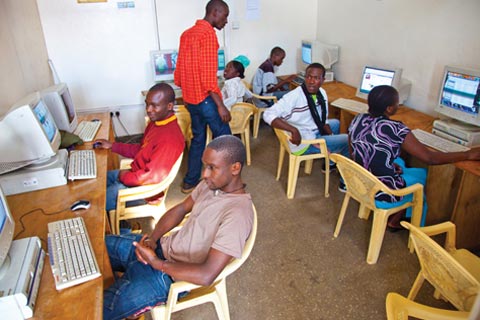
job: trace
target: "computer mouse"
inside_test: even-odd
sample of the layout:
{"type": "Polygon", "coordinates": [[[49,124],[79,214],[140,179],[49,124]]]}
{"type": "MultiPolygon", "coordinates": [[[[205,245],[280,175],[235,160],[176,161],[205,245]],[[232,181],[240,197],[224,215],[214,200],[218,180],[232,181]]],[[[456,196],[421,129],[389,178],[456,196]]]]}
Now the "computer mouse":
{"type": "Polygon", "coordinates": [[[93,148],[95,149],[97,148],[102,144],[100,142],[96,142],[93,144],[93,148]]]}
{"type": "Polygon", "coordinates": [[[92,119],[91,122],[97,122],[101,120],[98,119],[92,119]]]}
{"type": "Polygon", "coordinates": [[[87,200],[78,200],[71,205],[70,209],[73,211],[75,211],[83,209],[88,209],[90,206],[90,202],[87,200]]]}

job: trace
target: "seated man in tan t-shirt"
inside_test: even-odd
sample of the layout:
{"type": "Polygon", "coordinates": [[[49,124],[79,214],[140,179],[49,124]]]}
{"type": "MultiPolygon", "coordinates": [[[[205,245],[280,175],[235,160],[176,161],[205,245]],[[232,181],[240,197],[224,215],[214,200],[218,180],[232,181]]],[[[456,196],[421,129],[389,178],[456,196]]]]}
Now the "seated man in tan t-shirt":
{"type": "Polygon", "coordinates": [[[124,273],[113,285],[104,291],[104,319],[119,319],[134,315],[138,315],[167,300],[170,285],[173,281],[182,280],[206,286],[211,284],[232,258],[240,258],[246,241],[250,234],[253,223],[253,211],[251,197],[245,190],[246,186],[241,179],[241,173],[245,160],[245,148],[240,139],[226,134],[215,139],[205,149],[202,159],[204,165],[203,178],[191,195],[171,209],[161,218],[150,235],[137,235],[107,236],[105,241],[113,270],[124,273]],[[188,213],[191,213],[184,226],[178,231],[167,236],[163,236],[178,225],[188,213]]]}

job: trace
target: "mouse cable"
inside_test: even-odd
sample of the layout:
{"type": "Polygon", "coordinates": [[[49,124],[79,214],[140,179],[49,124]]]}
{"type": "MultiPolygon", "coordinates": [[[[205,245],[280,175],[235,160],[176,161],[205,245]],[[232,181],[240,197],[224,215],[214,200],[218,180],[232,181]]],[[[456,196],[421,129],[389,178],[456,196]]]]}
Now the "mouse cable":
{"type": "MultiPolygon", "coordinates": [[[[15,235],[14,235],[13,239],[15,240],[26,230],[25,227],[23,220],[23,218],[37,211],[40,211],[41,214],[47,216],[56,215],[68,209],[69,208],[64,209],[54,212],[49,213],[45,212],[42,208],[35,208],[25,213],[20,216],[19,221],[21,226],[21,230],[15,235]]],[[[42,242],[47,243],[44,239],[42,239],[39,237],[42,242]]]]}

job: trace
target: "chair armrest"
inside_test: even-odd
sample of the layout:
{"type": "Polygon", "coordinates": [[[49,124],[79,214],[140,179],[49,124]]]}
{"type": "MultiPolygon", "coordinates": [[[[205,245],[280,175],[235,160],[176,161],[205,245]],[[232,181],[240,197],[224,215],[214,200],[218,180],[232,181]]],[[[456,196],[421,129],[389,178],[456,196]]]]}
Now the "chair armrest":
{"type": "Polygon", "coordinates": [[[423,194],[423,185],[419,184],[421,183],[417,183],[411,186],[401,189],[391,189],[385,186],[386,189],[381,191],[385,191],[393,195],[398,196],[404,196],[413,193],[418,192],[422,192],[423,194]]]}
{"type": "Polygon", "coordinates": [[[156,195],[163,191],[170,185],[169,181],[165,181],[155,184],[133,187],[119,190],[117,202],[125,202],[142,199],[148,198],[156,195]]]}
{"type": "Polygon", "coordinates": [[[133,161],[133,159],[125,158],[120,161],[120,170],[124,170],[129,169],[131,168],[131,164],[133,161]]]}
{"type": "Polygon", "coordinates": [[[455,245],[456,237],[456,226],[452,222],[448,221],[434,225],[420,228],[423,232],[429,236],[432,236],[444,233],[446,233],[445,245],[444,246],[447,251],[451,253],[456,250],[456,243],[455,245]]]}
{"type": "Polygon", "coordinates": [[[274,100],[272,101],[277,102],[277,97],[275,96],[263,96],[256,94],[252,93],[252,97],[253,97],[260,100],[274,100]]]}

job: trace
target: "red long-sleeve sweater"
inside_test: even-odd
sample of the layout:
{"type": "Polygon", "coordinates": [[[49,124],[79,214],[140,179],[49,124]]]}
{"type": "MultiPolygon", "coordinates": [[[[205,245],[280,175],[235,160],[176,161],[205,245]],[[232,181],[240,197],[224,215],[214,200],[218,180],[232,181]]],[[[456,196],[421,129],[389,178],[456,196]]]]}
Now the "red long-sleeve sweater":
{"type": "Polygon", "coordinates": [[[175,115],[161,121],[150,122],[145,130],[144,136],[140,144],[113,143],[111,150],[116,153],[125,157],[134,159],[131,165],[131,170],[122,176],[121,182],[130,187],[157,183],[161,181],[166,177],[181,153],[183,152],[184,146],[184,137],[178,124],[175,115]]]}

